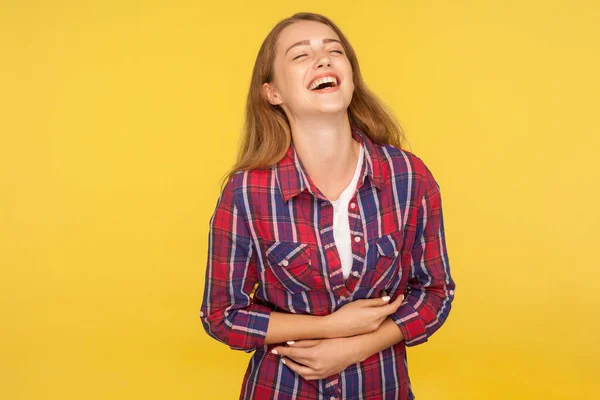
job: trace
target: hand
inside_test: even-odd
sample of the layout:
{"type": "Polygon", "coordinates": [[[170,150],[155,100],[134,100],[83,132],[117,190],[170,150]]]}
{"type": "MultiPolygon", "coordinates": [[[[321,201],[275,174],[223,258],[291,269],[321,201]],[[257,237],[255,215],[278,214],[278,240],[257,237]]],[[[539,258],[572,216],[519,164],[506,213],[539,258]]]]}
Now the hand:
{"type": "Polygon", "coordinates": [[[352,348],[352,338],[334,338],[332,339],[302,340],[295,342],[288,342],[288,346],[279,346],[274,348],[271,352],[282,355],[281,362],[305,379],[310,380],[323,379],[340,372],[352,364],[358,362],[354,357],[353,352],[348,350],[352,348]]]}
{"type": "Polygon", "coordinates": [[[376,330],[387,317],[398,309],[404,299],[404,295],[399,295],[393,303],[389,303],[390,297],[386,296],[380,298],[356,300],[343,306],[338,310],[331,314],[324,317],[331,333],[327,338],[332,338],[352,336],[371,332],[376,330]]]}

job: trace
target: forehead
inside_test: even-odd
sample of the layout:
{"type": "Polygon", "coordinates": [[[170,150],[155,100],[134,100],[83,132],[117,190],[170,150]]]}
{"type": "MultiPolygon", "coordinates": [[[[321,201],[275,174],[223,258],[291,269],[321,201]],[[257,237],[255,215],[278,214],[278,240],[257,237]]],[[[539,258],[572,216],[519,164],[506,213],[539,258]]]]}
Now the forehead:
{"type": "Polygon", "coordinates": [[[299,21],[284,28],[280,34],[277,45],[279,52],[285,51],[290,46],[297,42],[304,40],[308,40],[315,44],[320,45],[323,38],[331,38],[340,40],[340,38],[330,26],[316,21],[299,21]]]}

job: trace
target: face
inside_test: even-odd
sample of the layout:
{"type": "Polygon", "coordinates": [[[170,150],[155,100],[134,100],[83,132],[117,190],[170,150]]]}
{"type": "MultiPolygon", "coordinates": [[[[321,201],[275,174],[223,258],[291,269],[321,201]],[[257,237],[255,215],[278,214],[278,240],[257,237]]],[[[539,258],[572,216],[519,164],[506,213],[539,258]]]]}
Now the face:
{"type": "Polygon", "coordinates": [[[336,113],[345,112],[351,101],[354,89],[351,64],[337,34],[327,25],[313,21],[299,21],[287,27],[281,32],[277,43],[272,82],[263,84],[264,94],[271,104],[280,105],[289,117],[295,119],[300,117],[326,113],[336,113]],[[313,87],[315,82],[320,83],[327,88],[321,89],[313,87]]]}

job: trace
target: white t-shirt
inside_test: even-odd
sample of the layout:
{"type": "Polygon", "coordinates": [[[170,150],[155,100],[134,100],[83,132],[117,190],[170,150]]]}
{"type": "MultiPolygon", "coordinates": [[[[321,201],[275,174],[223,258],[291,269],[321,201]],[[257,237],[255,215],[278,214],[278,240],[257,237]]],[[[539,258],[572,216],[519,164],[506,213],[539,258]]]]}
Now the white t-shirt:
{"type": "Polygon", "coordinates": [[[347,188],[342,192],[337,200],[331,202],[334,208],[333,227],[335,244],[341,260],[343,275],[344,279],[348,278],[351,271],[353,261],[351,245],[351,238],[348,211],[349,202],[354,194],[363,162],[364,152],[363,146],[361,143],[358,160],[353,178],[347,188]]]}

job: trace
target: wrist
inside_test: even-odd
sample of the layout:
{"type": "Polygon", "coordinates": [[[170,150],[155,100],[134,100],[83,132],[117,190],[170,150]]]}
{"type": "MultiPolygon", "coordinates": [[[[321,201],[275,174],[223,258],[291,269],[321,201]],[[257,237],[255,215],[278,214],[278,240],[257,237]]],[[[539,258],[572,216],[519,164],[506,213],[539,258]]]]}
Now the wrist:
{"type": "Polygon", "coordinates": [[[367,333],[346,338],[348,348],[355,350],[351,352],[352,356],[352,363],[358,363],[362,362],[369,357],[365,348],[365,342],[368,342],[369,337],[373,334],[367,333]]]}
{"type": "Polygon", "coordinates": [[[330,315],[320,316],[318,321],[320,325],[319,330],[321,333],[322,338],[327,339],[336,338],[338,333],[336,330],[335,325],[332,320],[331,315],[333,314],[328,314],[330,315]]]}

